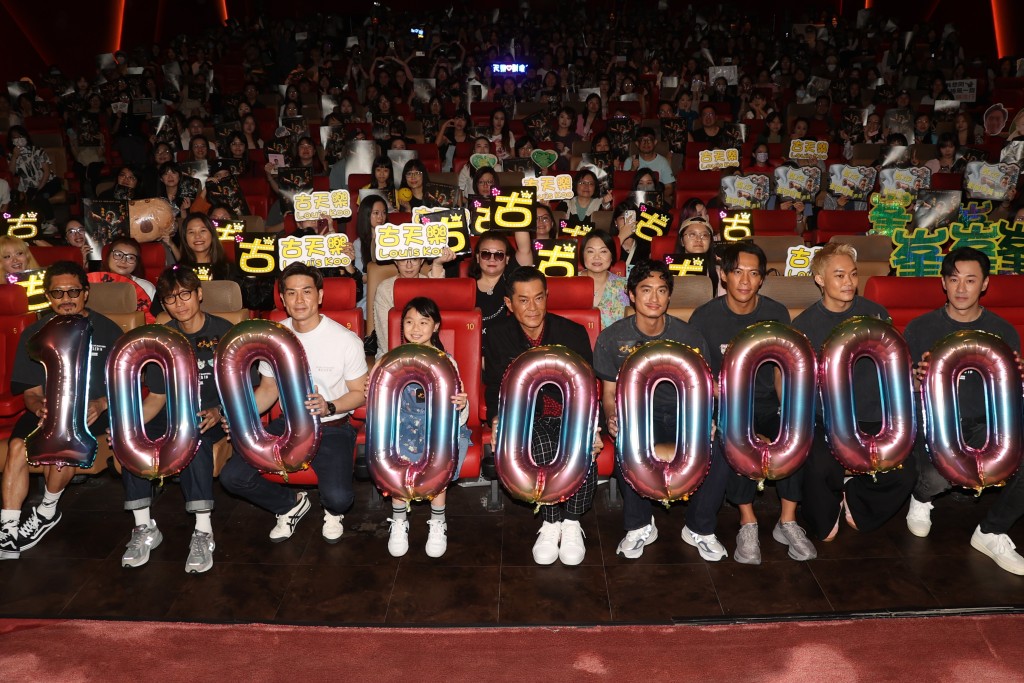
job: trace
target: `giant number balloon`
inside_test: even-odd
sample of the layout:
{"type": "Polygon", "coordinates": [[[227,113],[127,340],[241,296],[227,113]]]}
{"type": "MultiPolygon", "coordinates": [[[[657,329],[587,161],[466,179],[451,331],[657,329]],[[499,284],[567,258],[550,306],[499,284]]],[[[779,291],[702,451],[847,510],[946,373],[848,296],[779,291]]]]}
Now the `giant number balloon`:
{"type": "Polygon", "coordinates": [[[97,441],[87,428],[87,419],[91,354],[92,325],[87,318],[79,315],[60,315],[54,317],[39,329],[28,342],[27,349],[30,358],[41,363],[47,373],[44,387],[47,411],[44,421],[26,437],[27,458],[30,465],[66,465],[88,468],[92,466],[96,453],[97,441]]]}
{"type": "Polygon", "coordinates": [[[713,396],[713,377],[707,363],[696,350],[674,341],[658,340],[646,344],[633,352],[623,363],[617,379],[616,394],[618,429],[616,453],[624,479],[642,496],[662,501],[666,505],[671,501],[685,499],[700,486],[710,467],[713,396]],[[663,381],[673,384],[680,397],[676,412],[676,440],[673,458],[667,462],[656,457],[653,433],[653,409],[655,385],[663,381]]]}
{"type": "Polygon", "coordinates": [[[234,446],[247,461],[260,471],[280,474],[287,479],[287,473],[306,469],[318,449],[321,436],[320,419],[310,414],[304,404],[313,388],[306,354],[297,337],[283,325],[265,320],[250,320],[237,323],[219,342],[215,361],[215,376],[234,446]],[[249,375],[252,364],[259,360],[267,361],[272,367],[279,393],[279,400],[286,425],[282,436],[270,435],[261,424],[249,375]]]}
{"type": "Polygon", "coordinates": [[[158,479],[178,473],[190,463],[200,445],[199,416],[199,380],[197,363],[189,340],[179,332],[164,325],[152,324],[133,329],[122,336],[114,345],[107,360],[106,374],[112,448],[114,455],[127,470],[143,478],[158,479]],[[167,431],[155,440],[149,439],[145,432],[142,416],[142,398],[139,381],[143,366],[150,362],[156,363],[164,373],[166,394],[167,431]]]}
{"type": "Polygon", "coordinates": [[[597,427],[597,403],[596,380],[592,367],[572,350],[562,346],[541,346],[522,353],[508,368],[503,379],[499,396],[498,421],[494,442],[495,465],[501,484],[516,498],[539,505],[559,503],[571,497],[582,485],[591,469],[593,440],[597,427]],[[563,393],[563,413],[556,455],[548,464],[538,465],[531,455],[531,428],[539,390],[544,384],[555,384],[563,393]]]}
{"type": "Polygon", "coordinates": [[[912,368],[909,350],[903,337],[891,323],[872,317],[858,316],[849,319],[837,327],[824,344],[820,369],[824,419],[831,449],[836,459],[850,471],[873,474],[897,468],[912,450],[916,434],[916,427],[912,391],[912,368]],[[870,435],[861,431],[857,423],[853,381],[854,367],[857,361],[865,356],[877,364],[882,407],[882,428],[878,435],[870,435]]]}
{"type": "Polygon", "coordinates": [[[384,494],[399,500],[431,499],[445,490],[452,480],[458,458],[459,440],[459,414],[450,398],[459,392],[461,384],[455,366],[445,353],[431,346],[404,343],[384,355],[369,377],[367,404],[366,437],[367,462],[371,478],[384,494]],[[399,405],[403,389],[412,382],[423,387],[427,404],[425,423],[426,448],[422,458],[413,463],[400,452],[400,424],[399,405]]]}
{"type": "Polygon", "coordinates": [[[733,339],[725,355],[720,380],[720,428],[723,433],[724,455],[738,473],[758,481],[782,479],[791,475],[803,464],[809,454],[813,436],[816,380],[816,360],[813,346],[806,336],[788,325],[777,322],[761,322],[746,328],[733,339]],[[782,375],[780,434],[769,444],[757,438],[754,428],[754,399],[755,377],[759,367],[766,362],[777,363],[782,375]]]}
{"type": "Polygon", "coordinates": [[[924,388],[927,444],[934,464],[939,473],[952,483],[981,491],[985,486],[1000,485],[1012,476],[1022,461],[1022,390],[1021,379],[1013,350],[998,336],[982,331],[960,331],[947,336],[932,347],[924,388]],[[957,389],[958,379],[967,370],[977,371],[984,377],[988,432],[986,443],[979,449],[965,444],[960,423],[960,401],[957,389]]]}

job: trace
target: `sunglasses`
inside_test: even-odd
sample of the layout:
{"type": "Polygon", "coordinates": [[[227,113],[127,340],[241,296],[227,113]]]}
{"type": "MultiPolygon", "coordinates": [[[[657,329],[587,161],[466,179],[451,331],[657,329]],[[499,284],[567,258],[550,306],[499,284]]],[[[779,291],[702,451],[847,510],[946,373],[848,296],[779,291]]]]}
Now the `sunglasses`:
{"type": "Polygon", "coordinates": [[[52,299],[59,300],[63,299],[65,294],[72,299],[77,299],[84,290],[81,288],[74,288],[70,289],[53,289],[48,291],[47,293],[52,299]]]}
{"type": "Polygon", "coordinates": [[[481,260],[504,260],[506,256],[506,251],[497,251],[481,250],[479,253],[481,260]]]}

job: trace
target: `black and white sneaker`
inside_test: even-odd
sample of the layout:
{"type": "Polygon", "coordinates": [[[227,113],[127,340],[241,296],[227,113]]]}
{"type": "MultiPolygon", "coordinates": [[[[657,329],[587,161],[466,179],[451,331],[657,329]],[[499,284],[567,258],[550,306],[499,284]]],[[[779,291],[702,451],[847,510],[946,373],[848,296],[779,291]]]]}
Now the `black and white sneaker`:
{"type": "Polygon", "coordinates": [[[298,493],[297,503],[292,509],[281,515],[277,515],[277,523],[270,533],[270,540],[274,542],[281,542],[290,538],[293,534],[297,525],[304,515],[309,511],[311,506],[308,500],[308,494],[304,491],[298,493]]]}
{"type": "Polygon", "coordinates": [[[0,560],[9,559],[18,559],[20,556],[20,548],[17,535],[16,536],[17,527],[12,525],[12,527],[0,527],[0,560]]]}
{"type": "Polygon", "coordinates": [[[40,542],[45,534],[55,526],[61,520],[62,514],[59,510],[55,512],[54,516],[48,519],[39,515],[37,508],[32,508],[31,512],[24,522],[23,521],[18,530],[18,543],[22,551],[30,549],[40,542]]]}

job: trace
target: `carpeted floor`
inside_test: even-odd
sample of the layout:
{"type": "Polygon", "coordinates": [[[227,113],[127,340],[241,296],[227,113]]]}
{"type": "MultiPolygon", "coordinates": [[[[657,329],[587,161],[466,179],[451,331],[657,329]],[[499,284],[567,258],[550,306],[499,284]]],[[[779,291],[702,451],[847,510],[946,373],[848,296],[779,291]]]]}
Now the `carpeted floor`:
{"type": "Polygon", "coordinates": [[[247,624],[225,625],[74,620],[0,620],[0,670],[5,681],[198,681],[222,679],[257,681],[314,680],[363,681],[425,679],[456,681],[698,680],[703,681],[830,681],[1020,681],[1024,676],[1024,615],[873,619],[819,622],[805,621],[704,626],[636,626],[434,629],[342,628],[247,624]]]}

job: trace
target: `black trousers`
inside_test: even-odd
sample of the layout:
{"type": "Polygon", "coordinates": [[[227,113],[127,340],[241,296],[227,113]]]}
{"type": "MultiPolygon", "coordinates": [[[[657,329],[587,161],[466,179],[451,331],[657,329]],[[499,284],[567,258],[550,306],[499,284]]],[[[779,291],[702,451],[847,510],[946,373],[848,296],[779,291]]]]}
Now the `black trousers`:
{"type": "MultiPolygon", "coordinates": [[[[802,513],[808,533],[821,540],[828,536],[838,520],[844,493],[847,505],[858,529],[865,532],[877,529],[899,512],[913,491],[917,478],[916,462],[912,455],[906,459],[900,468],[877,474],[873,479],[871,475],[855,475],[844,485],[845,469],[833,455],[826,441],[824,424],[816,424],[811,454],[804,466],[802,513]]],[[[868,433],[877,433],[881,426],[880,422],[859,422],[860,429],[868,433]]]]}
{"type": "MultiPolygon", "coordinates": [[[[735,505],[752,504],[757,492],[757,482],[743,475],[732,472],[728,478],[726,492],[726,499],[735,505]]],[[[778,496],[782,499],[797,502],[802,501],[803,477],[803,465],[789,477],[775,481],[778,496]]],[[[755,415],[755,432],[771,439],[777,438],[780,430],[780,417],[778,413],[755,415]]]]}

